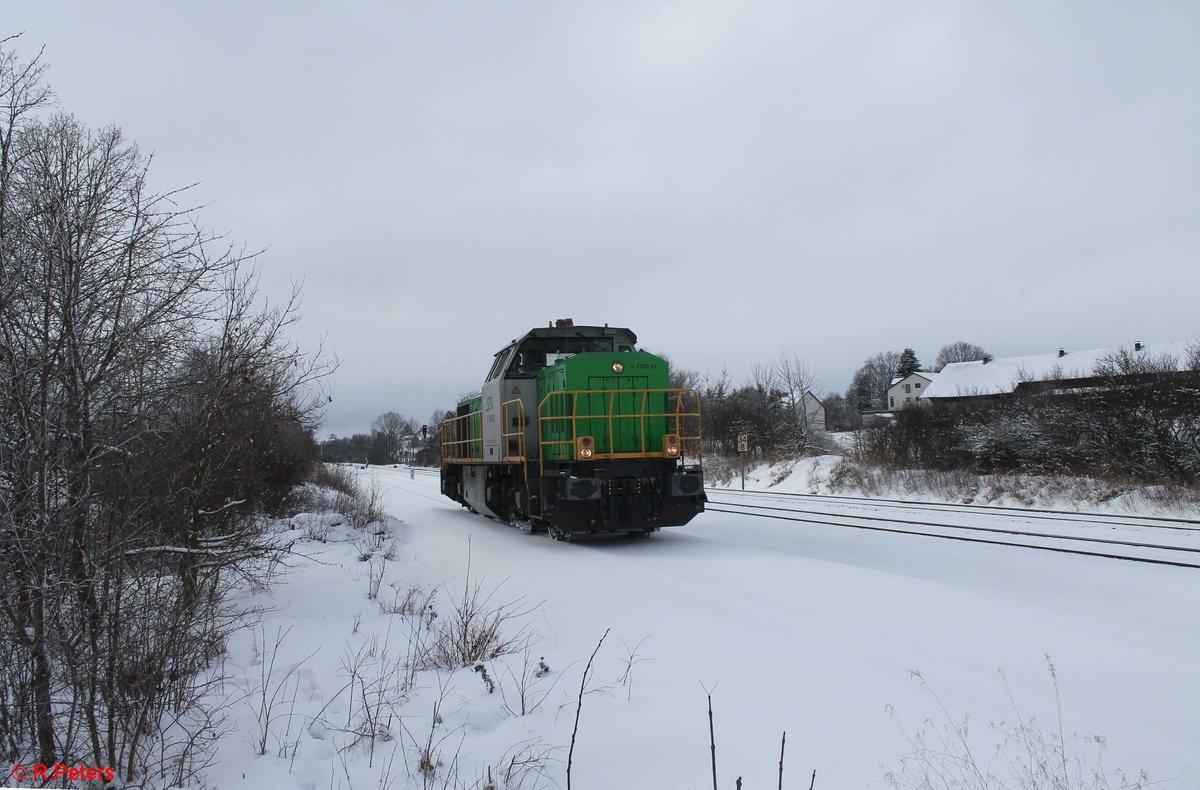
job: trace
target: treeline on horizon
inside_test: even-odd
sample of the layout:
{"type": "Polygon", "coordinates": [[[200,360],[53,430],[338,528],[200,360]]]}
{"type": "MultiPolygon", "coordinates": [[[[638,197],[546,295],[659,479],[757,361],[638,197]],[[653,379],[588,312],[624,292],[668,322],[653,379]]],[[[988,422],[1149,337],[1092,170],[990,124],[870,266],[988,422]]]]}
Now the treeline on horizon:
{"type": "MultiPolygon", "coordinates": [[[[808,366],[796,356],[781,355],[770,363],[753,366],[747,381],[736,387],[725,370],[715,376],[671,366],[671,387],[695,389],[701,396],[705,454],[727,456],[735,454],[738,435],[749,434],[755,458],[782,459],[835,451],[827,433],[856,430],[855,441],[839,450],[862,462],[894,468],[1106,475],[1152,482],[1196,483],[1200,470],[1200,345],[1199,341],[1185,350],[1185,360],[1148,357],[1120,349],[1098,361],[1092,387],[1078,391],[1047,390],[1020,397],[981,399],[965,403],[934,402],[913,404],[881,418],[871,413],[886,411],[887,390],[893,380],[924,369],[912,349],[875,354],[864,361],[844,396],[833,392],[820,400],[825,412],[825,430],[820,430],[805,394],[820,386],[808,366]]],[[[409,463],[428,466],[438,464],[437,424],[455,412],[437,413],[424,425],[390,412],[377,418],[370,432],[320,442],[322,460],[376,464],[409,463]]],[[[993,358],[981,346],[961,341],[944,346],[934,362],[934,372],[951,363],[993,358]]]]}
{"type": "MultiPolygon", "coordinates": [[[[700,395],[706,453],[732,453],[737,447],[737,435],[750,434],[757,453],[805,453],[828,448],[828,441],[816,427],[816,414],[805,393],[819,391],[821,384],[811,369],[798,355],[783,353],[770,362],[753,366],[746,382],[735,386],[726,370],[712,376],[670,364],[670,388],[693,389],[700,395]]],[[[455,414],[455,407],[436,412],[424,424],[396,412],[387,412],[374,419],[369,431],[342,437],[334,435],[319,443],[320,458],[326,462],[380,464],[410,463],[435,466],[440,461],[436,426],[455,414]]],[[[846,431],[862,427],[862,412],[883,408],[892,378],[920,369],[920,362],[911,348],[898,352],[882,352],[869,357],[857,371],[845,395],[830,393],[820,400],[825,410],[825,431],[846,431]]],[[[943,347],[934,365],[938,370],[951,362],[968,361],[989,356],[980,346],[960,341],[943,347]]],[[[668,354],[655,353],[670,362],[668,354]]]]}

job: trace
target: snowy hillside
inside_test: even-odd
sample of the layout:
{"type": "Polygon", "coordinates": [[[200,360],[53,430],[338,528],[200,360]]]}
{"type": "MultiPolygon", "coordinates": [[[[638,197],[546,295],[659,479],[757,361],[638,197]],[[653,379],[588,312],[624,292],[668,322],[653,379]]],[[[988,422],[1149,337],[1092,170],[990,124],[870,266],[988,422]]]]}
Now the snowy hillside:
{"type": "Polygon", "coordinates": [[[899,770],[919,737],[957,739],[950,727],[970,716],[969,743],[982,766],[1006,776],[1002,758],[1025,759],[1012,742],[995,753],[1006,732],[990,724],[1025,722],[1024,735],[1059,736],[1058,705],[1046,655],[1056,669],[1067,753],[1094,767],[1098,744],[1074,736],[1104,736],[1103,770],[1149,771],[1152,779],[1180,778],[1170,787],[1200,787],[1200,672],[1200,574],[1193,570],[774,522],[716,513],[646,539],[562,544],[470,514],[438,495],[436,475],[375,468],[361,473],[381,485],[390,521],[378,538],[330,523],[323,543],[321,521],[300,517],[286,537],[297,540],[291,568],[271,590],[248,594],[246,602],[265,608],[259,627],[238,634],[225,667],[232,720],[208,775],[210,786],[290,788],[564,787],[584,665],[607,630],[585,687],[572,760],[573,789],[711,787],[706,689],[712,691],[720,787],[775,788],[782,732],[787,732],[783,787],[808,788],[814,768],[818,789],[886,787],[885,772],[899,770]],[[504,607],[503,638],[527,642],[528,649],[455,670],[430,668],[437,634],[465,597],[479,584],[485,612],[504,607]]]}

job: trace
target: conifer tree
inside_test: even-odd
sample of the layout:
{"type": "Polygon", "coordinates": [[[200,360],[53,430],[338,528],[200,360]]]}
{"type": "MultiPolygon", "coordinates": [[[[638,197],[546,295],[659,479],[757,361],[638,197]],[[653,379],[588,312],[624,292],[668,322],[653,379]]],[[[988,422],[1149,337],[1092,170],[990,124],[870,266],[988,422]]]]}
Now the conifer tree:
{"type": "Polygon", "coordinates": [[[913,349],[909,348],[905,348],[901,354],[896,370],[896,377],[903,378],[921,370],[921,364],[913,349]]]}

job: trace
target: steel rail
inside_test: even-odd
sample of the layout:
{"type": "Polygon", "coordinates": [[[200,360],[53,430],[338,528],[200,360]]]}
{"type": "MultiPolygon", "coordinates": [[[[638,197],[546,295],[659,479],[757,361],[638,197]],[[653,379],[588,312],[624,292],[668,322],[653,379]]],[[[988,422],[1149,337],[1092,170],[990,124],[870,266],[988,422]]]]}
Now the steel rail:
{"type": "Polygon", "coordinates": [[[1077,535],[1058,535],[1046,533],[1004,529],[991,527],[912,520],[887,517],[845,514],[761,505],[742,504],[709,500],[714,504],[721,504],[734,507],[751,508],[757,510],[770,510],[801,514],[884,522],[922,526],[1004,534],[1026,537],[1034,537],[1136,547],[1188,552],[1200,554],[1200,548],[1146,543],[1077,535]]]}
{"type": "Polygon", "coordinates": [[[710,488],[709,491],[742,496],[786,497],[856,504],[862,503],[909,509],[923,509],[967,513],[990,510],[1024,515],[1033,518],[1068,521],[1102,520],[1112,525],[1188,531],[1200,531],[1200,521],[1175,517],[1145,516],[1058,510],[991,505],[971,505],[952,503],[870,498],[841,495],[809,494],[794,492],[762,491],[744,491],[726,488],[710,488]],[[1171,526],[1174,524],[1183,524],[1191,526],[1171,526]]]}
{"type": "MultiPolygon", "coordinates": [[[[750,512],[710,507],[706,507],[706,511],[804,523],[809,523],[887,533],[919,536],[986,544],[1043,550],[1071,554],[1196,569],[1200,569],[1200,564],[1171,560],[1141,557],[1060,547],[929,532],[863,524],[851,524],[808,518],[802,518],[759,512],[750,512]]],[[[840,518],[888,521],[913,524],[917,526],[931,526],[949,529],[994,532],[1007,532],[1002,530],[944,525],[859,516],[834,516],[840,518]]],[[[1194,549],[1175,547],[1155,547],[1151,545],[1127,544],[1137,547],[1173,551],[1198,551],[1194,549]]],[[[1071,539],[1065,536],[1048,536],[1049,539],[1063,540],[1071,539]]],[[[805,512],[778,508],[787,512],[805,512]]],[[[746,507],[735,503],[732,507],[746,507]]],[[[1006,533],[1020,536],[1024,533],[1006,533]]],[[[829,516],[833,514],[813,514],[829,516]]]]}

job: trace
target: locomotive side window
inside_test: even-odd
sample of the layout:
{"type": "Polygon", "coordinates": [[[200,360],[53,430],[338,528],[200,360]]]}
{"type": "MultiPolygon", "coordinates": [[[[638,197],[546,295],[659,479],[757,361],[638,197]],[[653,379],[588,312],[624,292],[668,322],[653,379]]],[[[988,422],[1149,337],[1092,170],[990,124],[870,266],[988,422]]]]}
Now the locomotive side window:
{"type": "Polygon", "coordinates": [[[522,351],[518,356],[518,372],[523,373],[534,373],[546,367],[547,361],[547,356],[545,353],[533,351],[522,351]]]}

